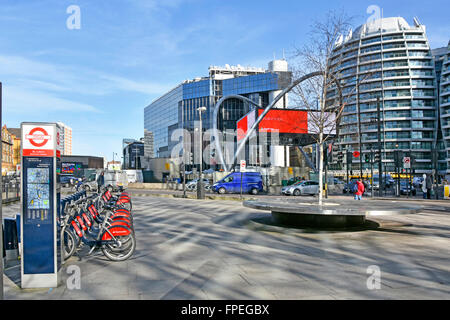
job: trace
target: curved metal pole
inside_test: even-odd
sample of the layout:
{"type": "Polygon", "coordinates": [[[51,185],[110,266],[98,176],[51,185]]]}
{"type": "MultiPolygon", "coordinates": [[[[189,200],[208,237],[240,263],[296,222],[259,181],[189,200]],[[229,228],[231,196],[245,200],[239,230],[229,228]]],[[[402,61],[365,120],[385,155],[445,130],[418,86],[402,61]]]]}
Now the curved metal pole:
{"type": "MultiPolygon", "coordinates": [[[[296,80],[290,85],[286,88],[265,108],[263,112],[248,131],[246,135],[239,145],[237,149],[233,158],[233,169],[235,166],[237,157],[240,152],[245,145],[251,135],[262,120],[266,115],[283,96],[289,92],[295,87],[301,83],[306,80],[317,76],[324,75],[324,72],[318,71],[307,74],[296,80]]],[[[216,147],[219,153],[219,160],[227,172],[228,168],[226,164],[223,160],[223,155],[222,155],[220,146],[218,144],[218,140],[216,136],[217,132],[217,118],[218,110],[223,101],[230,98],[236,98],[244,100],[258,106],[260,106],[249,99],[238,95],[231,95],[222,98],[219,100],[214,111],[213,123],[215,142],[216,140],[216,147]]],[[[342,102],[342,92],[340,84],[336,77],[331,74],[328,75],[332,77],[332,81],[337,85],[339,92],[339,98],[341,104],[342,102]]]]}
{"type": "Polygon", "coordinates": [[[217,118],[219,110],[223,102],[227,100],[228,99],[235,98],[240,100],[244,102],[247,102],[254,105],[258,107],[262,107],[260,105],[249,99],[243,96],[239,95],[227,95],[229,96],[222,97],[216,104],[214,109],[213,118],[213,135],[220,162],[226,171],[228,171],[228,169],[224,160],[221,146],[219,144],[219,140],[217,126],[217,118]]]}
{"type": "Polygon", "coordinates": [[[262,120],[266,115],[281,98],[287,93],[302,82],[310,78],[324,74],[321,72],[313,72],[302,77],[293,82],[291,85],[286,88],[266,107],[263,112],[258,118],[247,133],[245,137],[238,146],[238,147],[233,158],[233,168],[235,167],[236,161],[238,154],[239,154],[252,133],[254,132],[256,128],[262,120]]]}

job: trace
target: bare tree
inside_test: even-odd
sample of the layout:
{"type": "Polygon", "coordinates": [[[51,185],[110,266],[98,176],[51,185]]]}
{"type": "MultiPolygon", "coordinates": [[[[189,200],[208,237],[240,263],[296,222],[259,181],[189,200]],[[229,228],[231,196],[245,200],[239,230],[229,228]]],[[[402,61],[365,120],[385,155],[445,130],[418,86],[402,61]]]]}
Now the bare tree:
{"type": "MultiPolygon", "coordinates": [[[[323,195],[323,187],[324,157],[323,148],[326,141],[335,136],[343,112],[346,105],[354,101],[358,85],[347,86],[350,84],[342,81],[343,76],[340,71],[341,62],[344,57],[339,53],[339,47],[342,43],[344,38],[349,36],[351,18],[344,13],[337,13],[330,10],[325,19],[313,23],[308,42],[300,48],[295,49],[292,66],[292,71],[295,79],[314,72],[319,72],[320,75],[307,79],[292,90],[291,99],[296,105],[308,111],[308,120],[312,136],[319,148],[319,204],[322,205],[323,195]]],[[[360,82],[370,77],[369,72],[360,82]]]]}

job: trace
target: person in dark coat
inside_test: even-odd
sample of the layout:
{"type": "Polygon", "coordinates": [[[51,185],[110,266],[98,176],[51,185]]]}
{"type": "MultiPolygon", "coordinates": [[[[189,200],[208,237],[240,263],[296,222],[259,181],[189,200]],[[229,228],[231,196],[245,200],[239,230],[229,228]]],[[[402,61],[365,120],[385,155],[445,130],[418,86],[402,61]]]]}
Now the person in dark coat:
{"type": "Polygon", "coordinates": [[[427,175],[426,182],[427,195],[427,199],[431,199],[432,182],[431,176],[429,175],[427,175]]]}
{"type": "Polygon", "coordinates": [[[101,188],[104,184],[105,180],[104,179],[104,171],[102,171],[97,179],[98,191],[99,193],[101,189],[101,188]]]}

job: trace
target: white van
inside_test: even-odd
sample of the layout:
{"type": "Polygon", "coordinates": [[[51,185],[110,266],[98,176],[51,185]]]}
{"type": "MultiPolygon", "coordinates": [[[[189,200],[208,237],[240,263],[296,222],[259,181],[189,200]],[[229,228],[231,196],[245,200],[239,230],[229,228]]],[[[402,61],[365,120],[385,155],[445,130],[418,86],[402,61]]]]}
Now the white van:
{"type": "MultiPolygon", "coordinates": [[[[126,172],[122,171],[106,170],[104,172],[104,186],[107,187],[111,186],[114,190],[118,190],[120,187],[125,188],[128,186],[128,181],[126,172]]],[[[84,183],[89,186],[89,190],[97,190],[98,185],[97,184],[97,180],[99,176],[103,170],[97,170],[97,172],[91,174],[87,177],[87,181],[84,183]]]]}
{"type": "Polygon", "coordinates": [[[126,172],[128,183],[143,183],[143,175],[141,170],[123,170],[126,172]]]}
{"type": "Polygon", "coordinates": [[[128,182],[127,173],[124,171],[112,170],[106,170],[104,176],[104,186],[108,187],[111,186],[113,187],[113,190],[118,190],[120,187],[125,188],[128,186],[128,182]]]}

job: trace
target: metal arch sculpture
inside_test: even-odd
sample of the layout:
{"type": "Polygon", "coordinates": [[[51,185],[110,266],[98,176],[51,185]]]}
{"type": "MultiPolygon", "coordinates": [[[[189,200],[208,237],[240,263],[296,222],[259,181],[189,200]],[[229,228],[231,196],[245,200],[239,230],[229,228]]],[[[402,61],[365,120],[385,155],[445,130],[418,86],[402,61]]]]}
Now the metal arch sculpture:
{"type": "Polygon", "coordinates": [[[223,97],[216,103],[213,114],[213,135],[219,159],[223,167],[228,171],[228,169],[224,160],[221,146],[219,144],[219,138],[217,128],[217,118],[219,110],[223,102],[224,102],[229,99],[235,98],[240,100],[244,102],[247,102],[261,108],[261,106],[253,101],[243,96],[239,95],[230,95],[223,97]]]}
{"type": "MultiPolygon", "coordinates": [[[[307,74],[296,80],[279,94],[275,98],[264,110],[263,112],[257,119],[245,136],[241,141],[234,155],[232,163],[234,169],[236,162],[237,156],[245,145],[251,135],[262,120],[266,115],[276,104],[283,96],[289,92],[295,87],[304,81],[317,76],[324,75],[324,72],[318,71],[307,74]]],[[[238,95],[230,95],[221,98],[216,104],[213,115],[213,133],[216,149],[218,153],[220,161],[225,170],[225,171],[229,171],[227,166],[223,158],[221,147],[219,144],[219,139],[217,129],[217,118],[218,112],[223,102],[228,99],[232,98],[236,98],[250,103],[256,106],[261,108],[260,105],[245,97],[238,95]]],[[[338,89],[339,93],[339,104],[342,105],[342,91],[341,86],[337,78],[330,74],[329,74],[336,85],[338,89]]]]}

